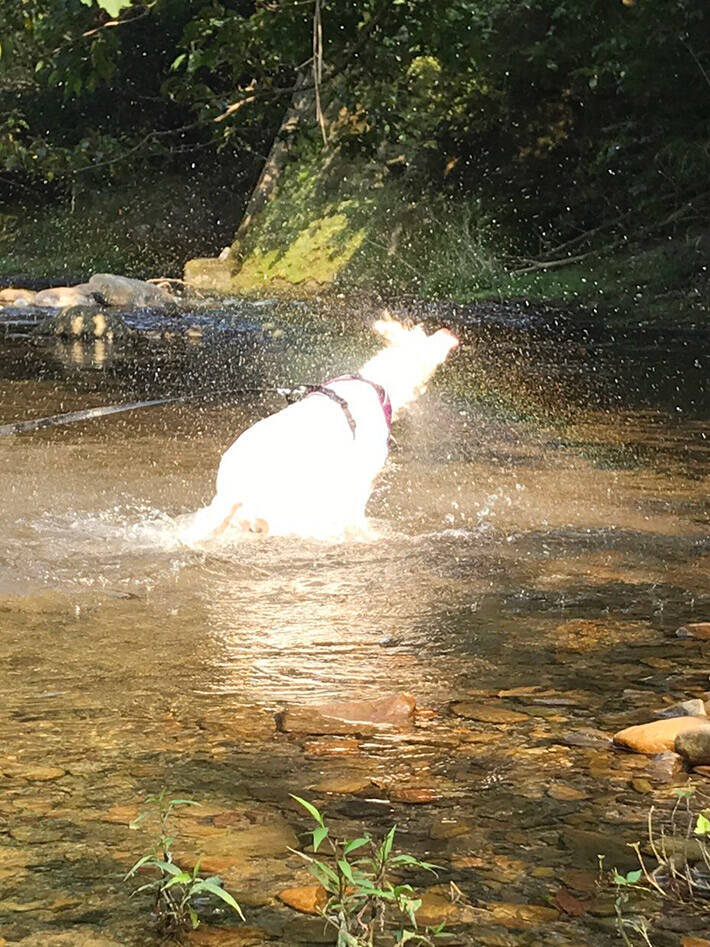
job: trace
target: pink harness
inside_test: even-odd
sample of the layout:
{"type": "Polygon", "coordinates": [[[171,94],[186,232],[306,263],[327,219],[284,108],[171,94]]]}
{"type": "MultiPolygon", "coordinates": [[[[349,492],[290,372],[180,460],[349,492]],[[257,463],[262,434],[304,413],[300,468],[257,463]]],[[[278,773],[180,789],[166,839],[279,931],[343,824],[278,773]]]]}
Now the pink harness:
{"type": "Polygon", "coordinates": [[[376,392],[388,429],[391,434],[392,420],[392,408],[391,401],[384,387],[358,374],[342,376],[330,380],[323,385],[309,386],[309,395],[320,394],[327,396],[340,406],[345,416],[354,439],[356,435],[356,422],[351,412],[347,401],[334,391],[329,386],[338,382],[353,381],[359,381],[369,385],[376,392]]]}

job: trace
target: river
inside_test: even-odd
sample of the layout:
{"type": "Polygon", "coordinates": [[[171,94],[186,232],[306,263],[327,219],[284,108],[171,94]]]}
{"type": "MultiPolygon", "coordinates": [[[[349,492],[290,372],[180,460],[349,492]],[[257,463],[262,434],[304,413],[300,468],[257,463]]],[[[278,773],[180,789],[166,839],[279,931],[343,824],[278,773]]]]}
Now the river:
{"type": "MultiPolygon", "coordinates": [[[[288,851],[310,825],[289,793],[313,800],[340,835],[380,834],[396,823],[400,848],[442,866],[438,878],[416,875],[433,917],[445,918],[461,944],[603,946],[615,942],[613,889],[596,887],[597,854],[606,851],[606,868],[635,866],[622,842],[643,839],[650,804],[667,811],[686,774],[669,783],[648,775],[646,758],[613,750],[605,735],[645,719],[670,700],[701,696],[709,688],[710,645],[674,637],[677,626],[710,616],[708,512],[708,331],[692,327],[604,329],[597,319],[541,306],[440,306],[425,315],[459,333],[462,345],[406,419],[395,425],[392,456],[370,502],[371,536],[347,545],[253,536],[210,555],[184,549],[176,538],[176,519],[209,500],[220,455],[240,430],[284,403],[270,388],[351,372],[378,343],[366,328],[370,303],[344,300],[330,319],[303,305],[275,308],[233,300],[166,321],[134,313],[135,339],[115,344],[38,338],[17,314],[0,318],[0,423],[173,394],[194,399],[0,439],[0,694],[0,943],[78,943],[153,945],[149,896],[132,897],[121,877],[148,845],[148,829],[127,827],[149,794],[162,790],[201,803],[177,818],[176,860],[192,864],[199,853],[241,903],[247,920],[219,940],[203,925],[195,944],[332,944],[320,920],[296,913],[276,898],[282,890],[310,883],[300,859],[288,851]],[[279,732],[273,716],[286,707],[309,707],[323,701],[383,698],[403,690],[418,705],[414,725],[347,734],[279,732]]],[[[689,912],[655,907],[660,943],[675,943],[689,912]]],[[[691,777],[700,794],[708,779],[691,777]]]]}

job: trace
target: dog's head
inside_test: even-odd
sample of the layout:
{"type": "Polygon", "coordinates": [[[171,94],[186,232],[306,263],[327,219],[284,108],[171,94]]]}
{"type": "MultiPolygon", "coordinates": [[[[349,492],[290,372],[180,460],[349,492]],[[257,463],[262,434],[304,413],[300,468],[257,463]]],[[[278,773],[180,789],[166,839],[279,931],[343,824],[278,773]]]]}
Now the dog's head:
{"type": "Polygon", "coordinates": [[[386,388],[392,401],[395,412],[401,409],[425,391],[427,383],[438,367],[458,344],[458,340],[449,329],[440,329],[429,336],[421,326],[408,326],[393,319],[387,314],[376,322],[372,329],[388,341],[388,347],[365,366],[378,374],[376,380],[386,388]]]}

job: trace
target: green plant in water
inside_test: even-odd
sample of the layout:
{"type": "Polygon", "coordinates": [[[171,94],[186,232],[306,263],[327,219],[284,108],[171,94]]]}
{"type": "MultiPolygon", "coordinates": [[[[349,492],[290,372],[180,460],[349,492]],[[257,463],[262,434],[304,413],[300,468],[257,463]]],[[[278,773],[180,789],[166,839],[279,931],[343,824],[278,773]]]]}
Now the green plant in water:
{"type": "Polygon", "coordinates": [[[610,878],[616,889],[615,908],[618,930],[624,945],[634,947],[629,932],[639,935],[642,944],[652,947],[647,920],[643,917],[629,917],[624,915],[634,898],[646,894],[656,895],[667,904],[673,903],[693,906],[702,918],[710,915],[710,808],[705,808],[696,814],[691,807],[691,801],[696,793],[693,788],[675,789],[676,800],[667,822],[658,828],[653,821],[654,808],[649,809],[647,846],[651,858],[658,862],[655,868],[648,863],[649,855],[643,856],[640,842],[633,845],[640,867],[623,875],[614,869],[610,878]]]}
{"type": "Polygon", "coordinates": [[[351,840],[341,839],[333,835],[322,814],[313,804],[293,794],[293,799],[306,810],[316,823],[311,833],[313,854],[300,851],[294,852],[307,862],[309,870],[325,890],[328,899],[320,912],[328,925],[336,931],[338,947],[373,947],[391,924],[397,922],[395,940],[398,945],[413,944],[434,945],[437,940],[451,936],[443,931],[443,925],[418,929],[416,913],[422,902],[410,884],[398,882],[397,876],[402,869],[422,870],[436,874],[436,867],[409,854],[394,852],[395,825],[379,843],[366,834],[351,840]],[[323,849],[321,857],[315,857],[323,849]]]}
{"type": "Polygon", "coordinates": [[[132,896],[144,891],[152,891],[155,896],[153,913],[158,919],[159,926],[164,933],[178,934],[182,931],[196,928],[200,925],[199,911],[202,904],[215,898],[224,903],[244,920],[244,916],[238,902],[222,887],[220,879],[216,876],[203,877],[200,873],[200,859],[191,871],[184,870],[174,861],[172,848],[177,836],[170,821],[174,810],[184,806],[200,806],[195,800],[175,798],[168,799],[167,789],[158,794],[147,798],[146,803],[150,807],[130,823],[129,827],[135,831],[150,816],[157,818],[159,826],[158,837],[151,849],[139,858],[124,877],[124,881],[131,879],[142,869],[157,871],[157,877],[133,890],[132,896]]]}

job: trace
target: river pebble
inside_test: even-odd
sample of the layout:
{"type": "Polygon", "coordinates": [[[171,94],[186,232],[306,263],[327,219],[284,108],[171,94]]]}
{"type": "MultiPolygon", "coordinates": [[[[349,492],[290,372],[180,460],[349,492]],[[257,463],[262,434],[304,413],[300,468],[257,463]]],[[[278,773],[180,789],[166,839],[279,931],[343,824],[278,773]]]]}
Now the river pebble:
{"type": "Polygon", "coordinates": [[[661,720],[629,727],[617,732],[612,739],[616,745],[637,752],[647,754],[655,754],[674,749],[678,735],[706,729],[710,736],[710,719],[706,718],[684,716],[661,720]]]}

